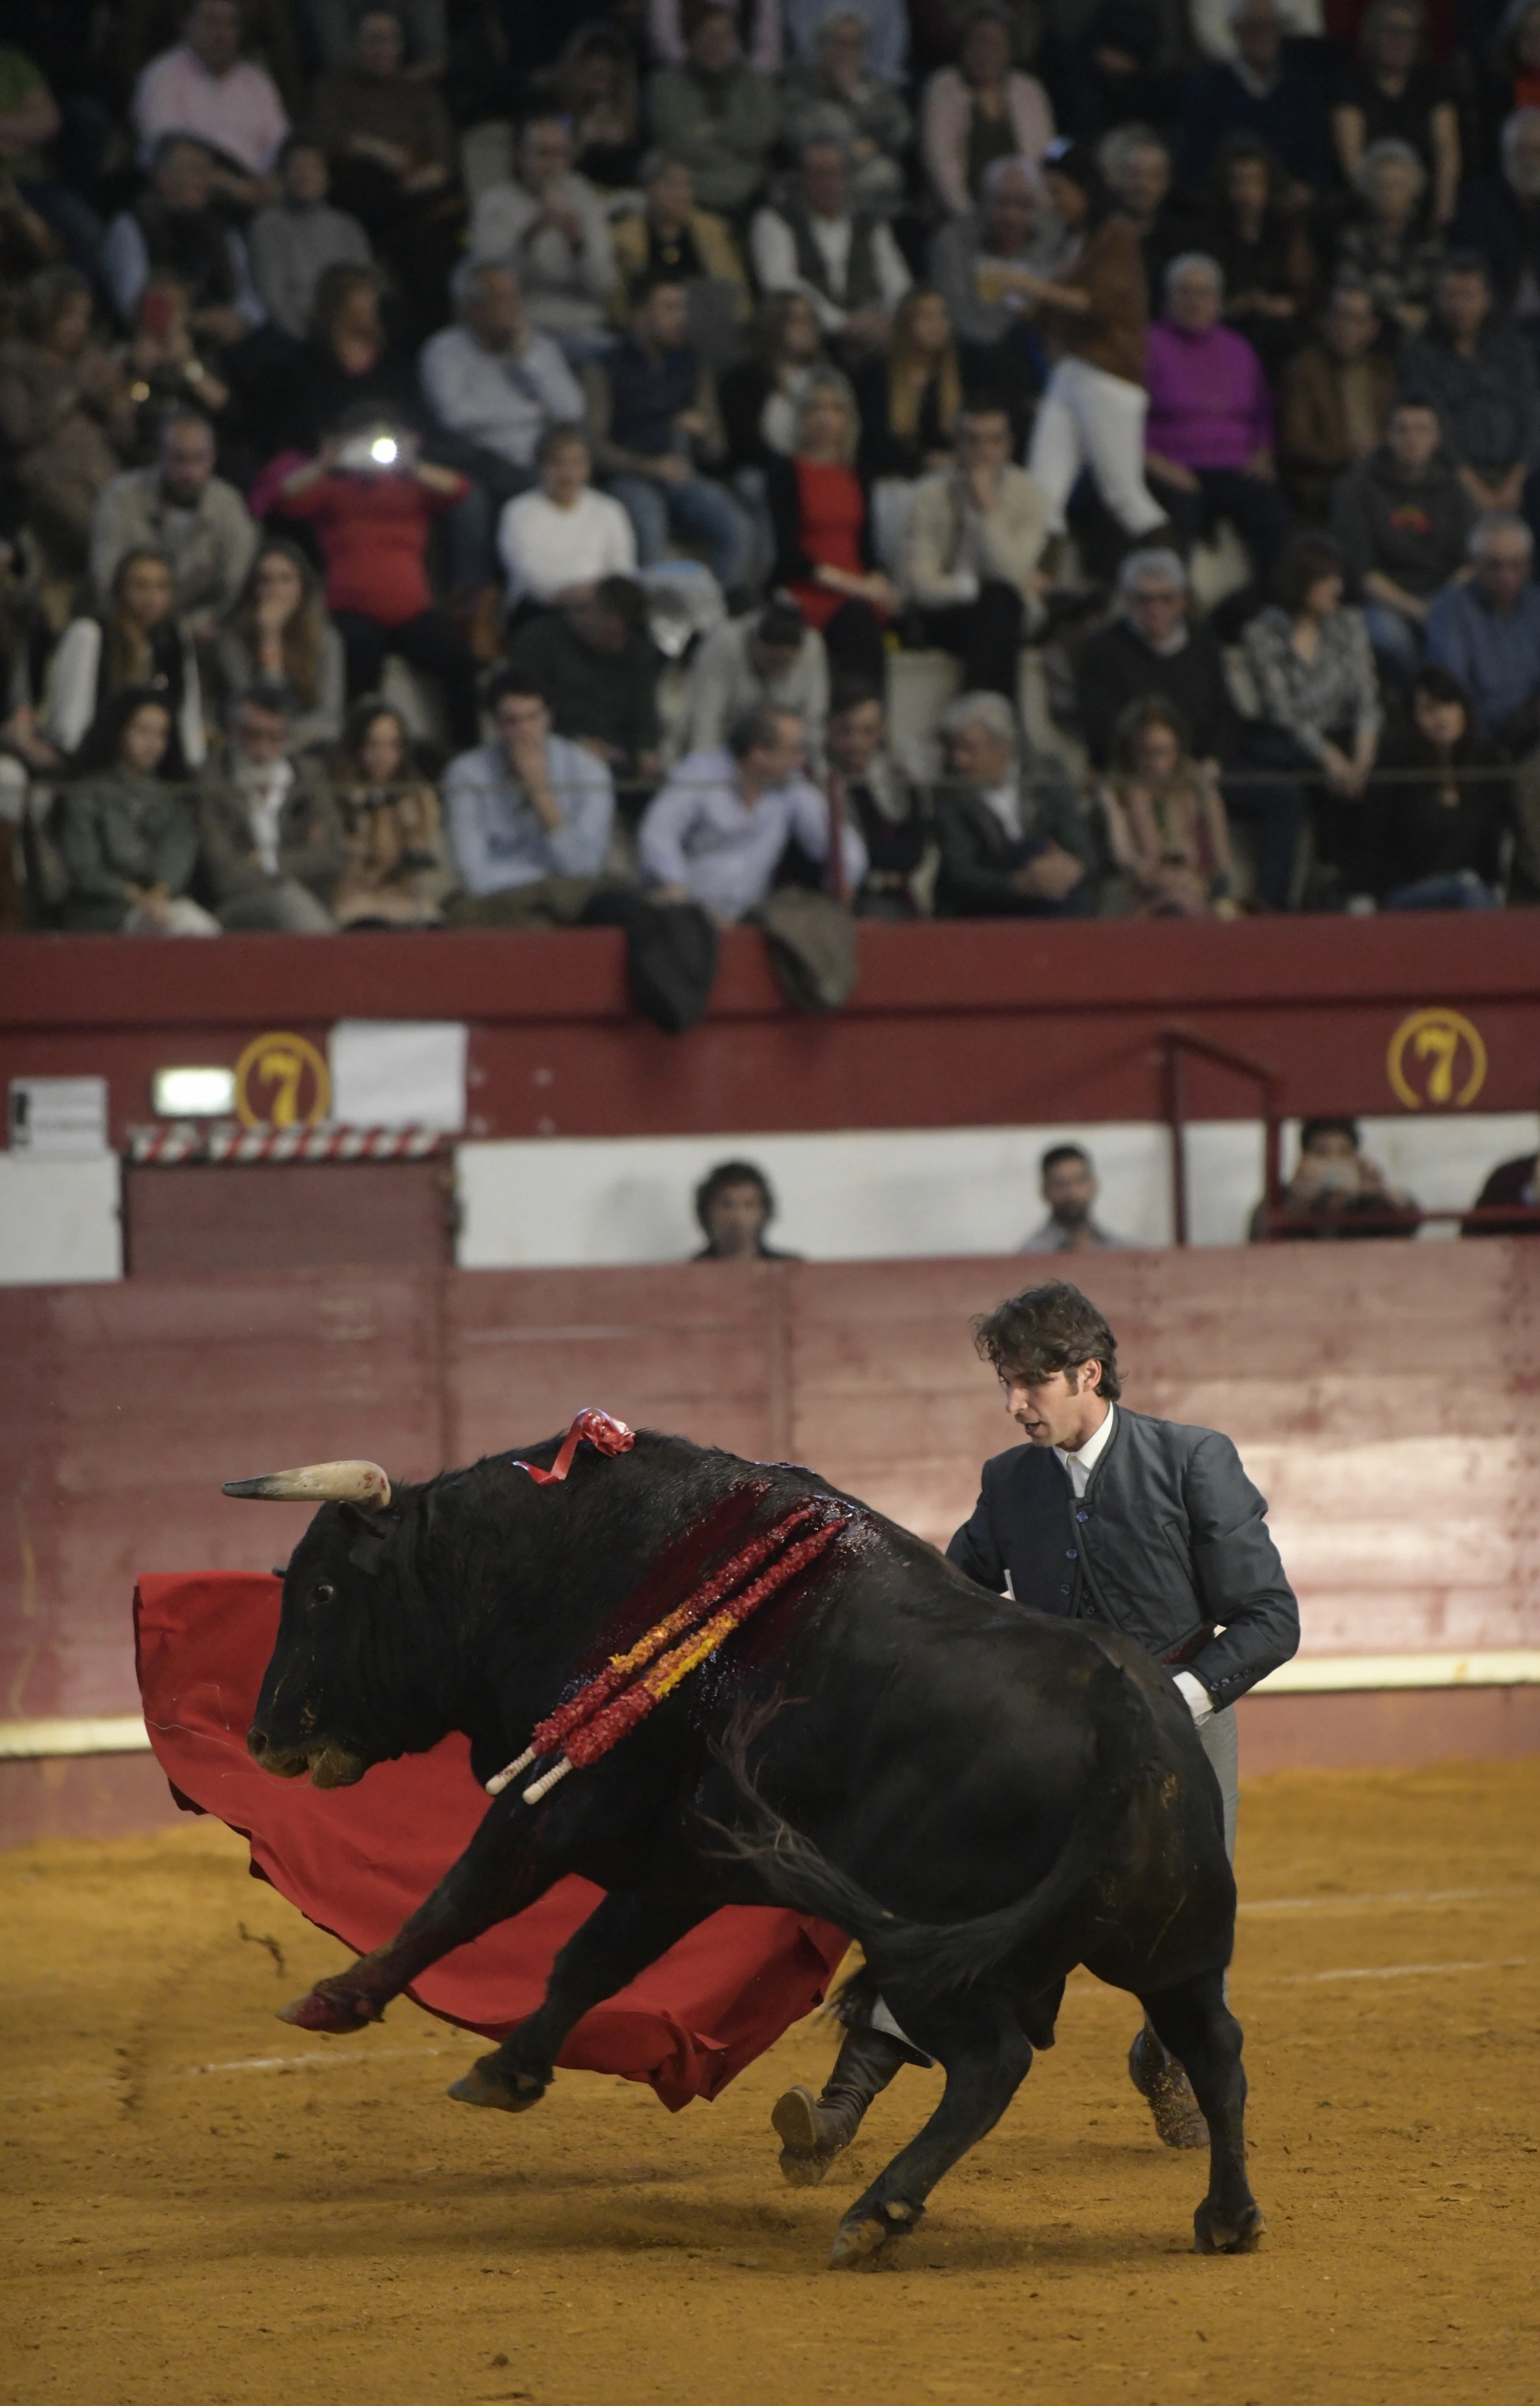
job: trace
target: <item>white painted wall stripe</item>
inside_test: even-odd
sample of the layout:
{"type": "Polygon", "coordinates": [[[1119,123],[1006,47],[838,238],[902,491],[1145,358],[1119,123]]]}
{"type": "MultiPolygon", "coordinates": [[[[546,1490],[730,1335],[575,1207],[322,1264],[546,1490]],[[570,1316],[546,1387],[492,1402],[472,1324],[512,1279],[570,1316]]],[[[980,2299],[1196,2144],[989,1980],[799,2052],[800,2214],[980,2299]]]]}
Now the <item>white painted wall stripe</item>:
{"type": "Polygon", "coordinates": [[[141,1714],[78,1719],[53,1718],[0,1721],[0,1761],[72,1757],[148,1751],[150,1743],[141,1714]]]}
{"type": "MultiPolygon", "coordinates": [[[[1439,1653],[1297,1658],[1259,1684],[1258,1694],[1350,1692],[1407,1690],[1448,1690],[1466,1687],[1502,1688],[1540,1683],[1540,1649],[1439,1653]]],[[[148,1751],[150,1743],[140,1715],[0,1720],[0,1762],[148,1751]]]]}
{"type": "Polygon", "coordinates": [[[1505,1687],[1540,1683],[1540,1649],[1512,1649],[1462,1652],[1420,1652],[1388,1655],[1316,1656],[1294,1659],[1259,1683],[1254,1692],[1261,1694],[1344,1692],[1382,1690],[1448,1689],[1462,1687],[1505,1687]]]}

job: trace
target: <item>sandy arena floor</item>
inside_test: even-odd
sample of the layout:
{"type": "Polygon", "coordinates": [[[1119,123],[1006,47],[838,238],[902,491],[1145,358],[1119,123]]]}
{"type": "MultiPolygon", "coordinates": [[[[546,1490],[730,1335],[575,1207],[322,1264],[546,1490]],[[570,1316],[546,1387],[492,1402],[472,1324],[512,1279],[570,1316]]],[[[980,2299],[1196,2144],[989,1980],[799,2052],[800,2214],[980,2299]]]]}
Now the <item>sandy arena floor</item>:
{"type": "Polygon", "coordinates": [[[1134,2020],[1128,2003],[1079,1975],[1067,1994],[1057,2050],[1039,2059],[1006,2121],[937,2193],[926,2227],[874,2277],[821,2272],[841,2207],[921,2119],[935,2076],[904,2073],[821,2192],[782,2187],[766,2116],[789,2078],[821,2079],[833,2049],[826,2025],[805,2023],[713,2106],[673,2116],[627,2083],[570,2073],[529,2117],[469,2113],[442,2093],[478,2045],[403,2003],[357,2040],[310,2040],[272,2019],[272,2008],[345,1959],[246,1871],[240,1842],[207,1820],[154,1839],[37,1847],[0,1858],[4,2303],[0,2310],[0,2397],[20,2406],[221,2406],[221,2401],[350,2399],[366,2406],[607,2406],[656,2399],[685,2406],[847,2399],[1083,2401],[1089,2406],[1341,2406],[1540,2399],[1537,2012],[1540,2007],[1540,1762],[1388,1776],[1281,1776],[1245,1791],[1236,2005],[1246,2025],[1255,2186],[1271,2223],[1261,2255],[1202,2260],[1188,2253],[1202,2162],[1162,2151],[1122,2068],[1134,2020]]]}

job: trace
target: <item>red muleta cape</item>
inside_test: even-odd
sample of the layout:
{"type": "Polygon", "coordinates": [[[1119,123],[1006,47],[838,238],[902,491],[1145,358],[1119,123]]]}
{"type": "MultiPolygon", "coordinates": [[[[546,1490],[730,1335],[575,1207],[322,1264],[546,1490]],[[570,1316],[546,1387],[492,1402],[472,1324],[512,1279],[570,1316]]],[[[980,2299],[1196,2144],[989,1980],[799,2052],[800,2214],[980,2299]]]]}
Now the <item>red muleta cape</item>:
{"type": "MultiPolygon", "coordinates": [[[[462,1851],[488,1805],[470,1769],[468,1742],[456,1733],[428,1754],[375,1765],[357,1787],[324,1792],[261,1772],[246,1753],[246,1734],[276,1635],[281,1582],[264,1575],[212,1572],[140,1578],[134,1604],[138,1677],[150,1744],[183,1807],[210,1812],[250,1841],[252,1875],[265,1878],[309,1919],[362,1954],[388,1940],[462,1851]]],[[[716,2093],[819,2001],[848,1941],[834,1926],[777,1908],[723,1908],[685,1936],[636,1980],[576,2024],[558,2063],[648,2082],[671,2111],[716,2093]]],[[[433,1964],[406,1992],[440,2018],[499,2040],[540,2003],[554,1957],[602,1894],[591,1882],[569,1876],[527,1910],[433,1964]]]]}

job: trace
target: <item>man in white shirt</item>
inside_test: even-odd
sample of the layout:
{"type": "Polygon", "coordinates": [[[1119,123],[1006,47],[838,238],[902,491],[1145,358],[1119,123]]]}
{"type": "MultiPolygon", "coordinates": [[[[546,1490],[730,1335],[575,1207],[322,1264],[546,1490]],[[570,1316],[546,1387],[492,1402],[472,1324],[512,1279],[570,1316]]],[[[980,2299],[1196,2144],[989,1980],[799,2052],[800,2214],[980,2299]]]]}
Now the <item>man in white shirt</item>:
{"type": "Polygon", "coordinates": [[[801,153],[800,192],[779,208],[761,207],[752,221],[749,241],[751,261],[761,290],[768,294],[797,292],[810,301],[825,331],[854,350],[878,349],[886,342],[893,311],[913,280],[887,224],[876,215],[848,207],[846,156],[840,142],[824,137],[807,143],[801,153]]]}
{"type": "Polygon", "coordinates": [[[638,561],[632,520],[617,500],[591,488],[591,456],[584,434],[560,425],[547,431],[536,449],[539,486],[507,502],[499,523],[498,546],[508,578],[508,603],[562,608],[588,599],[605,576],[634,576],[638,561]]]}
{"type": "Polygon", "coordinates": [[[610,770],[589,748],[552,734],[549,708],[530,677],[510,669],[493,684],[490,701],[497,739],[452,760],[444,781],[445,814],[463,895],[449,909],[453,924],[474,927],[545,927],[573,925],[591,899],[603,866],[614,818],[614,792],[610,770]]]}
{"type": "MultiPolygon", "coordinates": [[[[802,772],[807,743],[803,722],[792,713],[759,703],[732,724],[724,749],[687,754],[646,809],[638,836],[642,869],[657,900],[694,901],[722,922],[740,921],[765,902],[783,855],[793,839],[813,861],[828,860],[830,831],[828,803],[802,772]]],[[[855,893],[867,870],[866,846],[848,822],[843,828],[842,856],[848,891],[855,893]]]]}
{"type": "Polygon", "coordinates": [[[531,323],[554,336],[574,363],[600,357],[614,339],[607,326],[607,307],[615,277],[613,248],[606,213],[596,191],[572,168],[573,146],[569,121],[558,115],[528,120],[519,137],[516,179],[489,188],[475,204],[470,232],[471,258],[505,265],[517,276],[531,323]]]}

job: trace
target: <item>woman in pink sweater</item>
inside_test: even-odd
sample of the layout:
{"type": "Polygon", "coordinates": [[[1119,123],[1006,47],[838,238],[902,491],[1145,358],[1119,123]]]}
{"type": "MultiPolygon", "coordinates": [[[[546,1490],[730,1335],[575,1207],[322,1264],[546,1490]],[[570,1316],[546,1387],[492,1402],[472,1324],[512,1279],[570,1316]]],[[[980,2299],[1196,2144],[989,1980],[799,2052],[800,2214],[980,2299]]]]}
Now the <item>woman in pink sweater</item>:
{"type": "Polygon", "coordinates": [[[1224,278],[1216,261],[1200,252],[1179,255],[1166,271],[1166,312],[1148,333],[1145,378],[1151,401],[1145,436],[1145,478],[1186,545],[1203,536],[1219,517],[1229,517],[1249,547],[1259,577],[1265,577],[1291,530],[1291,519],[1277,481],[1272,399],[1258,354],[1245,338],[1221,322],[1224,278]]]}

